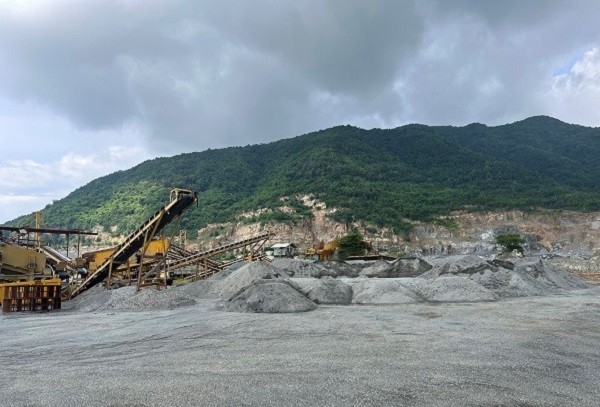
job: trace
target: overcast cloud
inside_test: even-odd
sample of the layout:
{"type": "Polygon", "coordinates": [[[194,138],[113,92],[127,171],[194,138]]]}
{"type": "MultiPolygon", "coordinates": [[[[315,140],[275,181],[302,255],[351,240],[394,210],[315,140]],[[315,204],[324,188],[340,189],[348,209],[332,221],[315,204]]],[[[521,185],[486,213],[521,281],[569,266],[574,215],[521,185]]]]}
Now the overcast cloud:
{"type": "Polygon", "coordinates": [[[267,142],[341,124],[351,124],[362,127],[394,127],[411,122],[463,125],[476,121],[492,125],[519,120],[532,115],[547,114],[568,122],[600,127],[600,8],[595,1],[431,1],[277,0],[270,1],[38,0],[0,2],[0,136],[3,152],[0,156],[0,222],[41,207],[96,177],[125,168],[155,156],[227,146],[267,142]]]}

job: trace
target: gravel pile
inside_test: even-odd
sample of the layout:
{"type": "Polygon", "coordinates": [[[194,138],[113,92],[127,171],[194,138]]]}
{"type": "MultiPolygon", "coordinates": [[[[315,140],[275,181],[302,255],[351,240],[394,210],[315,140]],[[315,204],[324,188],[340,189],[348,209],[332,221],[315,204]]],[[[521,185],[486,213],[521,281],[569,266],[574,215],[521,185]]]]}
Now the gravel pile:
{"type": "Polygon", "coordinates": [[[360,273],[361,276],[372,278],[374,277],[381,278],[413,277],[418,276],[432,268],[432,265],[420,258],[416,257],[412,258],[399,259],[391,262],[380,260],[364,268],[360,273]]]}
{"type": "Polygon", "coordinates": [[[367,279],[360,281],[352,287],[354,294],[352,302],[358,304],[394,304],[415,303],[424,301],[419,296],[402,284],[402,279],[367,279]]]}
{"type": "Polygon", "coordinates": [[[311,300],[318,304],[335,304],[346,305],[352,303],[353,291],[351,286],[337,279],[330,277],[324,277],[320,279],[312,278],[294,278],[290,280],[295,283],[299,290],[311,300]]]}
{"type": "Polygon", "coordinates": [[[421,278],[407,279],[403,279],[402,284],[422,299],[432,302],[483,302],[494,301],[499,298],[491,291],[474,281],[467,278],[444,276],[433,279],[425,279],[421,278]]]}
{"type": "Polygon", "coordinates": [[[570,273],[557,267],[543,259],[514,259],[514,261],[500,260],[487,261],[475,256],[452,256],[443,263],[438,264],[432,269],[421,276],[426,279],[435,280],[445,277],[461,277],[472,281],[487,289],[499,298],[535,296],[557,294],[571,290],[589,288],[588,284],[570,273]]]}
{"type": "Polygon", "coordinates": [[[264,279],[268,279],[289,278],[288,273],[265,262],[253,262],[244,265],[222,279],[213,282],[207,294],[224,300],[228,300],[243,290],[257,282],[264,279]]]}
{"type": "MultiPolygon", "coordinates": [[[[64,308],[82,312],[107,311],[156,310],[192,305],[201,300],[227,301],[225,309],[231,311],[256,312],[300,312],[315,309],[316,304],[400,304],[424,302],[483,302],[512,297],[540,296],[564,293],[570,290],[585,289],[591,286],[570,273],[542,259],[488,260],[470,256],[451,256],[437,263],[419,277],[389,277],[403,266],[395,263],[379,262],[367,265],[359,277],[351,278],[346,274],[358,275],[359,266],[333,268],[338,262],[328,263],[324,266],[302,261],[277,259],[274,266],[265,262],[246,263],[218,274],[214,278],[159,290],[147,288],[138,292],[133,286],[110,290],[98,286],[65,303],[64,308]],[[324,269],[342,277],[334,278],[325,274],[324,269]],[[321,277],[299,277],[307,274],[321,277]],[[385,278],[371,277],[382,274],[385,278]]],[[[413,270],[424,265],[419,262],[415,262],[413,270]]]]}
{"type": "Polygon", "coordinates": [[[317,305],[284,280],[262,280],[249,286],[228,301],[226,305],[226,310],[230,311],[239,312],[271,313],[291,313],[312,311],[316,309],[317,305]]]}
{"type": "Polygon", "coordinates": [[[166,289],[145,288],[139,291],[135,287],[131,286],[110,290],[97,286],[83,293],[74,299],[65,303],[64,309],[82,312],[109,311],[143,311],[165,309],[172,309],[178,307],[195,305],[195,299],[184,294],[176,290],[166,289]]]}
{"type": "Polygon", "coordinates": [[[282,258],[278,258],[273,260],[271,264],[272,266],[285,271],[289,275],[294,277],[303,278],[311,277],[318,278],[326,275],[330,275],[330,271],[321,265],[310,261],[282,258]]]}

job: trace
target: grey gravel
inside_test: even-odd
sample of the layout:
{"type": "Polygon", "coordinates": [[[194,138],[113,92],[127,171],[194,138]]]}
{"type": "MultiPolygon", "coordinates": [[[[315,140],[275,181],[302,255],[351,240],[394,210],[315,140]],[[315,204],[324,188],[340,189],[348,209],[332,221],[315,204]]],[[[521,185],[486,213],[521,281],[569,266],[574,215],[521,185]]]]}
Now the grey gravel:
{"type": "Polygon", "coordinates": [[[306,297],[295,288],[285,281],[269,280],[263,280],[252,285],[243,290],[227,302],[226,307],[227,311],[242,312],[271,313],[289,313],[313,311],[317,308],[317,305],[306,297]]]}
{"type": "Polygon", "coordinates": [[[255,314],[212,311],[201,301],[190,307],[148,312],[107,312],[85,313],[60,311],[43,314],[20,313],[0,317],[0,362],[3,374],[0,383],[1,406],[16,406],[297,406],[597,406],[600,399],[600,301],[599,291],[581,290],[558,296],[509,299],[491,303],[439,304],[424,303],[372,306],[321,306],[311,313],[287,314],[255,314]]]}
{"type": "Polygon", "coordinates": [[[307,278],[291,279],[291,281],[297,284],[299,290],[310,299],[318,304],[331,304],[346,305],[351,303],[353,295],[352,287],[349,285],[337,279],[330,277],[324,277],[319,279],[307,278]]]}

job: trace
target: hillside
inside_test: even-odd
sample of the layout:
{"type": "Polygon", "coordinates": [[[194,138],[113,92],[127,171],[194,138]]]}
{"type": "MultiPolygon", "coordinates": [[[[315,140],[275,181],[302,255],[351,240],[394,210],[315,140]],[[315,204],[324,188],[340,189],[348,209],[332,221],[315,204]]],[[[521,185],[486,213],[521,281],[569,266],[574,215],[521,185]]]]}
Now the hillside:
{"type": "MultiPolygon", "coordinates": [[[[294,222],[310,213],[295,196],[311,194],[331,207],[340,208],[334,215],[338,221],[365,221],[372,225],[392,227],[398,235],[409,229],[408,219],[435,221],[437,216],[456,209],[485,210],[527,209],[533,207],[595,211],[600,209],[600,129],[567,124],[552,118],[540,116],[510,124],[493,127],[477,124],[460,127],[409,125],[387,130],[377,129],[365,130],[349,126],[341,126],[267,144],[211,150],[150,160],[128,170],[117,172],[93,181],[43,209],[44,224],[56,227],[91,228],[99,224],[106,228],[116,226],[119,233],[129,232],[168,199],[169,190],[176,187],[195,189],[200,193],[199,206],[188,210],[180,226],[192,231],[209,223],[232,220],[241,213],[264,208],[271,208],[250,220],[294,222]],[[294,210],[276,209],[284,205],[294,210]],[[281,197],[293,197],[283,203],[281,197]]],[[[12,220],[10,224],[33,224],[32,215],[12,220]]]]}

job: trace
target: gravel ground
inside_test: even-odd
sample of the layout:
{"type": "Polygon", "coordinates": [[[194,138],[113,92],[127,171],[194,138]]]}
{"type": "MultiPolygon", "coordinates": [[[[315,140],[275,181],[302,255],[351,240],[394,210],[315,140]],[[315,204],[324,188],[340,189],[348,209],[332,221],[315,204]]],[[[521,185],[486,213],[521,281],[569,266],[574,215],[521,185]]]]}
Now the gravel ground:
{"type": "Polygon", "coordinates": [[[313,312],[287,315],[234,313],[215,310],[212,302],[202,301],[193,306],[150,312],[85,313],[61,311],[44,314],[13,314],[0,317],[0,406],[15,406],[389,406],[598,406],[600,394],[600,299],[597,288],[556,296],[502,300],[494,303],[321,306],[313,312]]]}

